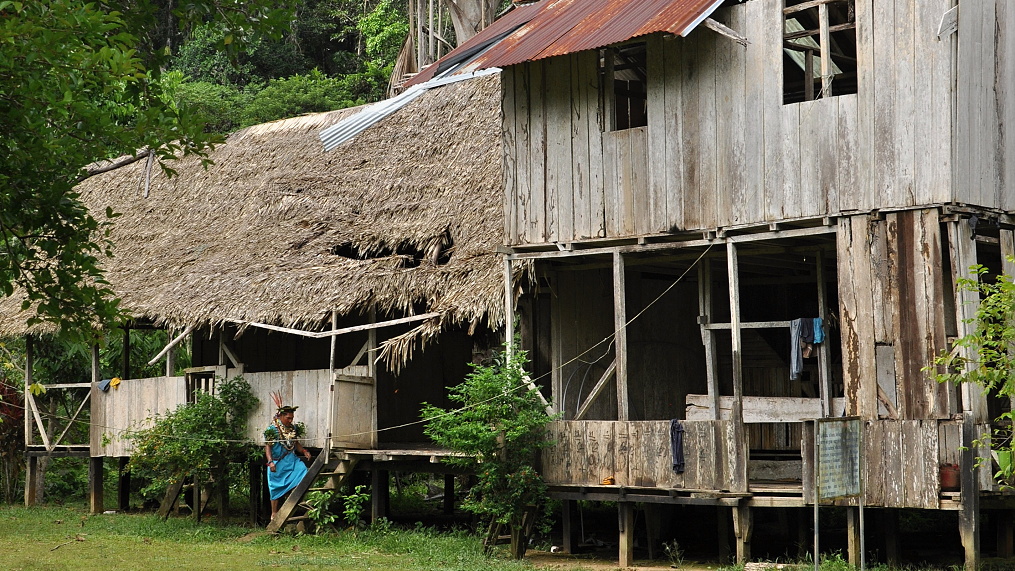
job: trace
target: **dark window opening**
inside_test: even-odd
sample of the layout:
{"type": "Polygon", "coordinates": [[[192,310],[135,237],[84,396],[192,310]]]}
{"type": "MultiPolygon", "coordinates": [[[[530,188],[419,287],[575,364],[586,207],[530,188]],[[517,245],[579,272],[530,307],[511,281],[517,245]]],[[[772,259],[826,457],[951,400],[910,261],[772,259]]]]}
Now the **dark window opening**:
{"type": "Polygon", "coordinates": [[[785,0],[784,21],[783,64],[784,104],[857,93],[856,24],[854,4],[853,0],[825,0],[816,4],[811,0],[785,0]]]}
{"type": "Polygon", "coordinates": [[[611,112],[609,130],[623,130],[647,125],[647,59],[646,44],[642,42],[601,50],[600,55],[600,75],[604,86],[612,85],[612,89],[602,90],[610,99],[607,107],[611,112]]]}
{"type": "Polygon", "coordinates": [[[454,249],[453,241],[449,233],[445,233],[425,244],[417,244],[404,241],[394,246],[382,245],[366,248],[361,248],[349,242],[333,246],[330,250],[330,254],[356,260],[381,259],[389,259],[398,260],[398,267],[405,268],[416,268],[425,262],[434,265],[443,265],[450,262],[454,249]]]}

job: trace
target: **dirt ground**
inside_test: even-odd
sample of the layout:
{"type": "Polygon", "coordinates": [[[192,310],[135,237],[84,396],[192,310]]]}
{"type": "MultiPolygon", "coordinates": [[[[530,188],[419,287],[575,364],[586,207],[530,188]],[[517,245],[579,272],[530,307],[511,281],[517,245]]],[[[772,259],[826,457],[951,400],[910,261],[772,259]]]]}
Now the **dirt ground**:
{"type": "MultiPolygon", "coordinates": [[[[597,553],[575,555],[531,550],[526,551],[525,559],[529,561],[536,567],[540,569],[552,569],[566,571],[586,569],[592,571],[611,571],[621,569],[617,564],[616,556],[597,553]]],[[[635,560],[635,565],[624,569],[635,570],[656,571],[672,568],[668,561],[662,559],[658,560],[635,560]]],[[[680,570],[693,571],[707,571],[716,569],[715,565],[702,564],[686,561],[680,566],[680,570]]]]}

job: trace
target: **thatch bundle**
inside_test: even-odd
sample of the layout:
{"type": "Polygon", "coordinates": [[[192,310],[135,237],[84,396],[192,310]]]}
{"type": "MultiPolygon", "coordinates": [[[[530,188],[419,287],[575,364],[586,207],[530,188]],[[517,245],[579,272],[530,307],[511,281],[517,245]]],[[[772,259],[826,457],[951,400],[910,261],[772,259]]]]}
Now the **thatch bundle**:
{"type": "MultiPolygon", "coordinates": [[[[319,329],[336,309],[341,314],[358,314],[374,306],[380,314],[398,315],[424,311],[442,312],[441,322],[425,323],[417,332],[434,334],[442,324],[487,320],[493,325],[503,321],[502,265],[493,249],[502,242],[503,222],[501,193],[500,88],[496,75],[434,89],[334,151],[324,152],[317,132],[355,111],[345,110],[312,115],[255,126],[236,133],[211,153],[214,164],[204,169],[197,158],[187,158],[170,165],[180,174],[169,179],[156,168],[146,197],[143,185],[144,161],[87,179],[78,188],[86,205],[100,216],[107,206],[122,214],[113,225],[114,258],[104,261],[108,281],[132,316],[176,327],[217,325],[229,319],[319,329]]],[[[24,333],[24,316],[15,312],[21,300],[7,299],[0,306],[0,333],[24,333]]]]}

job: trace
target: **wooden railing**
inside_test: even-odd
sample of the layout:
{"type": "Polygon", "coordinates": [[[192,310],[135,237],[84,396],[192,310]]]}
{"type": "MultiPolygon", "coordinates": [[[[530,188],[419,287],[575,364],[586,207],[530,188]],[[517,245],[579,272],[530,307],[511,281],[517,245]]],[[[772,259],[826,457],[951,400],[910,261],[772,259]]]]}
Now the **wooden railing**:
{"type": "Polygon", "coordinates": [[[670,421],[556,421],[550,424],[550,437],[556,443],[543,453],[543,478],[550,485],[600,485],[610,477],[615,485],[688,490],[717,490],[746,491],[746,448],[742,453],[734,424],[729,421],[683,421],[684,470],[681,474],[674,471],[671,450],[670,421]]]}

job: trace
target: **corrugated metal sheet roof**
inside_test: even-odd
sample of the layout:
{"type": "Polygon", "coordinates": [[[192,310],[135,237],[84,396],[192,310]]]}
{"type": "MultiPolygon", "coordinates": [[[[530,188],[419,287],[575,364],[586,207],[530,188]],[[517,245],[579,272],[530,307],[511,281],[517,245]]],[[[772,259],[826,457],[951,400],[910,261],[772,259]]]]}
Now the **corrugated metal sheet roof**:
{"type": "MultiPolygon", "coordinates": [[[[483,31],[483,41],[477,41],[479,35],[435,63],[431,77],[441,63],[469,49],[474,50],[484,42],[493,44],[464,65],[463,69],[473,70],[506,66],[603,47],[653,33],[662,32],[685,36],[722,4],[723,0],[543,0],[538,3],[517,8],[483,31]],[[501,41],[490,41],[502,36],[501,41]]],[[[408,85],[427,80],[422,76],[418,81],[415,77],[408,85]]]]}

